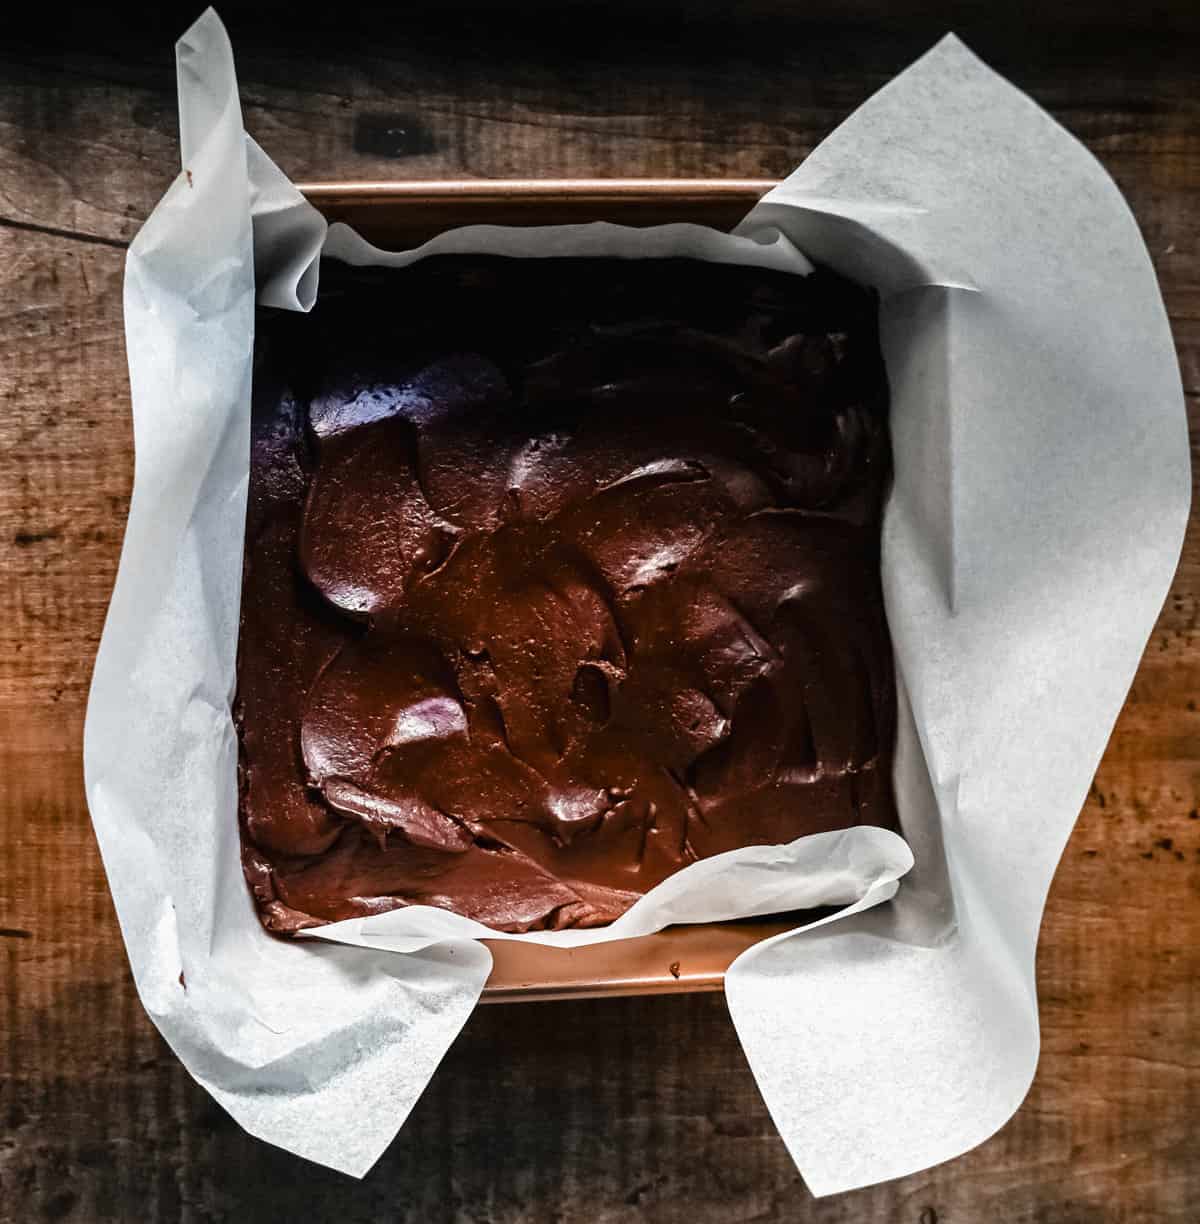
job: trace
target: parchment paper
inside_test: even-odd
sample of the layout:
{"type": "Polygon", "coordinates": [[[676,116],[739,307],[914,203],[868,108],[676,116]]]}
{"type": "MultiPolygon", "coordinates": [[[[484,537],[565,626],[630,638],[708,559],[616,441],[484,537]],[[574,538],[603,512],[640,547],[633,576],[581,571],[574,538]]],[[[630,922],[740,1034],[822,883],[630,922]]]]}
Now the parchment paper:
{"type": "Polygon", "coordinates": [[[1033,958],[1045,894],[1178,559],[1190,489],[1183,399],[1167,321],[1145,247],[1115,186],[1081,145],[950,36],[866,103],[748,216],[734,238],[685,224],[641,232],[613,226],[458,230],[415,252],[385,257],[343,227],[327,227],[242,128],[230,45],[210,9],[177,44],[183,169],[129,249],[125,304],[137,461],[124,551],[94,675],[85,734],[85,772],[92,815],[142,1003],[190,1072],[248,1131],[311,1159],[362,1176],[394,1135],[476,1002],[491,965],[479,924],[424,906],[326,927],[291,945],[263,934],[240,876],[232,700],[248,461],[254,302],[307,310],[317,294],[318,255],[402,265],[435,249],[523,254],[686,255],[807,272],[807,255],[879,288],[897,471],[884,526],[883,575],[901,692],[896,784],[906,842],[880,829],[858,829],[728,853],[680,871],[604,930],[506,937],[564,945],[627,937],[670,924],[835,903],[841,914],[745,952],[725,979],[730,1012],[769,1109],[811,1190],[824,1195],[925,1168],[978,1144],[1008,1118],[1025,1095],[1039,1052],[1033,958]]]}

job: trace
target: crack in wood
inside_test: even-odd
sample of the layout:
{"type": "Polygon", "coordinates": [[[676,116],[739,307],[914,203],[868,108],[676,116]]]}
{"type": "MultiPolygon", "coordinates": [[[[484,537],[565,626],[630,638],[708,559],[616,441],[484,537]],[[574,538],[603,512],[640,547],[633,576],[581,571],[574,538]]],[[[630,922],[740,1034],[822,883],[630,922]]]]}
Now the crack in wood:
{"type": "Polygon", "coordinates": [[[0,227],[19,231],[35,233],[95,245],[101,245],[125,251],[129,246],[129,240],[116,239],[75,230],[23,221],[13,218],[0,216],[0,227]]]}

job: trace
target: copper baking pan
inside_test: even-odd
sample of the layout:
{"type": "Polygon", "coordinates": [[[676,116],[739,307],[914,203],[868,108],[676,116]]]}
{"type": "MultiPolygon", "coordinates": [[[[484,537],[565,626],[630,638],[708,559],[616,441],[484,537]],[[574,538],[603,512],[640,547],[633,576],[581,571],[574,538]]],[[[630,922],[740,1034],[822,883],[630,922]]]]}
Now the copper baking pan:
{"type": "MultiPolygon", "coordinates": [[[[416,245],[449,228],[471,224],[546,225],[603,220],[636,226],[683,220],[727,230],[775,183],[769,180],[596,180],[373,182],[300,184],[300,190],[329,220],[347,222],[370,241],[384,248],[401,249],[416,245]]],[[[721,990],[726,968],[746,948],[796,923],[775,919],[672,928],[651,936],[567,950],[502,940],[487,941],[496,962],[484,992],[484,1001],[524,1001],[584,997],[721,990]]]]}

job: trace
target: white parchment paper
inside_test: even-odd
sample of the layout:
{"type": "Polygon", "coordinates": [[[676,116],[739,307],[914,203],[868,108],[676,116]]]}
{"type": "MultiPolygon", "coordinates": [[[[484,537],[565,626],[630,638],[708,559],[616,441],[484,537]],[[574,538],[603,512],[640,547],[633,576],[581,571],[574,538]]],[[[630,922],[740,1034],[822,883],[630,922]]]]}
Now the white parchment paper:
{"type": "Polygon", "coordinates": [[[518,254],[677,255],[807,272],[807,255],[879,288],[897,472],[884,526],[884,582],[901,690],[896,785],[906,841],[880,829],[857,829],[731,852],[680,871],[604,930],[501,937],[568,945],[641,935],[670,924],[833,904],[843,912],[743,953],[725,980],[730,1012],[771,1114],[813,1193],[828,1194],[928,1167],[981,1142],[1010,1116],[1025,1095],[1039,1052],[1034,956],[1044,897],[1177,562],[1191,486],[1182,395],[1167,319],[1143,242],[1115,186],[1084,148],[950,36],[866,103],[728,236],[694,226],[457,230],[416,251],[388,256],[319,217],[243,130],[230,45],[211,9],[177,46],[183,169],[129,249],[125,305],[137,460],[125,547],[93,679],[84,743],[89,803],[140,997],[189,1072],[249,1131],[311,1159],[362,1176],[389,1143],[478,999],[492,962],[477,923],[425,906],[330,926],[290,945],[263,934],[239,874],[235,735],[231,718],[248,460],[254,302],[307,310],[318,292],[318,256],[402,265],[438,249],[518,254]]]}

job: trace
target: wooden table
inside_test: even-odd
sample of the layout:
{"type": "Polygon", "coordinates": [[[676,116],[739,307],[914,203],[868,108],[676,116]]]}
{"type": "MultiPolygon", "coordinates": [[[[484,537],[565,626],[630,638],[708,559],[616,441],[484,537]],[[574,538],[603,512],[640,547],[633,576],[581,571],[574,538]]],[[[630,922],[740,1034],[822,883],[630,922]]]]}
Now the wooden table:
{"type": "MultiPolygon", "coordinates": [[[[1196,1220],[1200,1214],[1200,1052],[1200,532],[1191,531],[1178,574],[1050,895],[1038,962],[1044,1051],[1036,1083],[1019,1115],[995,1138],[952,1164],[887,1185],[816,1203],[803,1187],[756,1093],[719,995],[489,1008],[474,1016],[391,1150],[362,1184],[311,1166],[245,1136],[189,1078],[150,1025],[135,995],[85,807],[78,751],[89,675],[119,552],[133,466],[120,303],[124,247],[177,168],[171,41],[193,13],[125,4],[113,34],[93,15],[56,6],[40,30],[8,36],[0,55],[0,955],[5,967],[0,1000],[0,1219],[29,1220],[665,1221],[903,1221],[909,1224],[1100,1224],[1196,1220]]],[[[1194,4],[1053,3],[957,7],[865,0],[730,5],[527,4],[517,19],[448,1],[397,5],[392,15],[332,14],[304,35],[291,32],[280,5],[225,11],[238,53],[246,126],[295,179],[568,176],[782,176],[834,125],[950,26],[1086,141],[1123,187],[1147,237],[1171,314],[1194,426],[1200,422],[1200,14],[1194,4]]]]}

